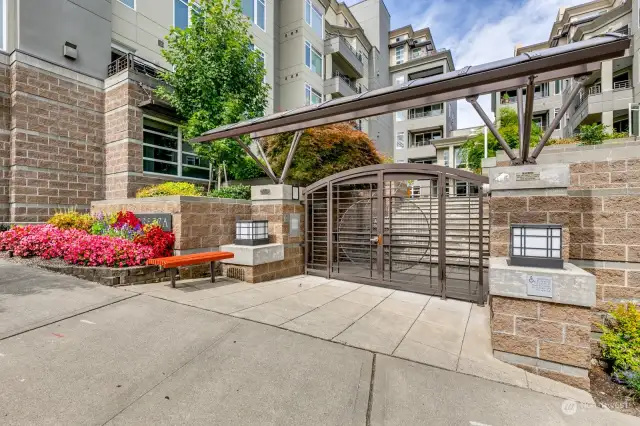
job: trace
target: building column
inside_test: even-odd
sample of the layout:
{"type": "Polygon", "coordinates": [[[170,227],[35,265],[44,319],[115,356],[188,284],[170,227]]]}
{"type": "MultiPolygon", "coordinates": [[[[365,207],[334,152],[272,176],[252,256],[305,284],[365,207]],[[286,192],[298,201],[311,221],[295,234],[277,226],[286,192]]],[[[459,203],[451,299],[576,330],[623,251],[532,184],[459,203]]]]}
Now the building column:
{"type": "Polygon", "coordinates": [[[603,111],[602,114],[601,120],[602,124],[606,126],[605,131],[607,132],[611,132],[613,127],[613,111],[603,111]]]}
{"type": "MultiPolygon", "coordinates": [[[[456,167],[455,162],[455,153],[454,146],[450,146],[449,149],[449,167],[455,168],[456,167]]],[[[449,195],[453,196],[456,194],[456,190],[455,185],[450,185],[449,188],[449,195]]]]}
{"type": "Polygon", "coordinates": [[[613,88],[613,63],[612,59],[607,61],[603,61],[601,65],[601,88],[603,92],[607,91],[611,91],[613,88]]]}

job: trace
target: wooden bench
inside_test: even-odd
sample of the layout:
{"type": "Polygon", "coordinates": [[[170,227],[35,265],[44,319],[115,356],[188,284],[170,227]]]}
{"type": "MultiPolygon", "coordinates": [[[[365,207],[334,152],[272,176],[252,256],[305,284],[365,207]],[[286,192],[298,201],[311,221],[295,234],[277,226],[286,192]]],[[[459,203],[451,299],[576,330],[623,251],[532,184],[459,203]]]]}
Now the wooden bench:
{"type": "Polygon", "coordinates": [[[230,252],[208,252],[186,255],[174,256],[147,260],[147,265],[156,265],[160,266],[164,269],[171,269],[171,286],[175,289],[175,280],[178,267],[210,262],[211,282],[215,282],[215,263],[220,260],[229,259],[234,258],[234,254],[230,252]]]}

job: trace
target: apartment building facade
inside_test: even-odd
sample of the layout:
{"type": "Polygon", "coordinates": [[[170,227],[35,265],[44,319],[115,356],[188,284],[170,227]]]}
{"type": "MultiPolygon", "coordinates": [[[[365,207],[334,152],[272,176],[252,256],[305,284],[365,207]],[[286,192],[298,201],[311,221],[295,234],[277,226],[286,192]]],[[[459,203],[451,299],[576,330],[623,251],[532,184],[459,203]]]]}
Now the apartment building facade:
{"type": "MultiPolygon", "coordinates": [[[[454,167],[453,158],[449,158],[449,148],[440,147],[439,154],[437,141],[450,137],[457,126],[457,101],[428,105],[397,112],[393,115],[394,135],[395,140],[394,153],[395,162],[437,164],[454,167]]],[[[428,77],[449,72],[455,69],[451,53],[448,49],[437,49],[429,28],[414,30],[411,25],[393,30],[389,34],[389,69],[393,85],[402,85],[416,79],[428,77]]]]}
{"type": "MultiPolygon", "coordinates": [[[[519,46],[514,49],[517,55],[588,39],[605,33],[614,32],[632,36],[634,41],[624,57],[602,62],[600,70],[593,73],[552,134],[554,138],[571,137],[579,132],[580,126],[597,123],[605,124],[607,132],[629,132],[638,135],[637,125],[631,127],[630,114],[634,116],[637,124],[639,81],[637,65],[634,59],[640,35],[638,16],[638,0],[598,0],[567,8],[561,8],[551,29],[549,39],[543,42],[527,46],[519,46]]],[[[545,131],[559,111],[575,82],[570,79],[537,84],[534,95],[534,113],[533,118],[545,131]]],[[[492,110],[497,113],[501,108],[516,108],[516,90],[495,93],[492,99],[492,110]]]]}
{"type": "MultiPolygon", "coordinates": [[[[88,209],[91,200],[131,197],[140,187],[169,180],[184,180],[202,183],[208,178],[208,165],[193,154],[190,145],[183,140],[174,111],[152,95],[159,69],[169,67],[160,54],[171,26],[188,27],[193,11],[186,0],[0,0],[0,222],[29,222],[45,220],[57,210],[67,208],[88,209]]],[[[271,87],[267,114],[390,85],[388,37],[390,28],[390,14],[381,0],[365,0],[349,7],[334,0],[241,0],[243,12],[250,21],[255,49],[262,53],[266,69],[266,81],[271,87]]],[[[371,136],[379,150],[389,155],[393,154],[393,125],[391,114],[360,121],[356,124],[371,136]]]]}

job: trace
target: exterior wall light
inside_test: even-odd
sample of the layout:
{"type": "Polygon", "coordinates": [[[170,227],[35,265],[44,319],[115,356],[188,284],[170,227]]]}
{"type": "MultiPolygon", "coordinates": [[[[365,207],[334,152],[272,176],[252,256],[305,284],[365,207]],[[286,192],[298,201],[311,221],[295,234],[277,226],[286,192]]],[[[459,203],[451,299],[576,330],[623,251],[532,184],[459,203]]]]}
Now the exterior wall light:
{"type": "Polygon", "coordinates": [[[233,244],[249,246],[255,246],[269,243],[268,226],[268,220],[236,220],[236,238],[233,244]]]}
{"type": "Polygon", "coordinates": [[[564,265],[562,257],[562,225],[552,224],[512,224],[510,231],[511,244],[510,245],[510,265],[519,266],[540,267],[562,269],[564,265]]]}

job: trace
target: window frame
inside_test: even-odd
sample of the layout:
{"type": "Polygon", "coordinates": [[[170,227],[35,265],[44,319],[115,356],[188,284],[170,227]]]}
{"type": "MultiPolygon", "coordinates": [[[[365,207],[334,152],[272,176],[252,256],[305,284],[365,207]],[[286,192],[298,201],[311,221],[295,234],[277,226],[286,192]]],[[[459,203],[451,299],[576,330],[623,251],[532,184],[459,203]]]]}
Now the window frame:
{"type": "Polygon", "coordinates": [[[403,64],[405,61],[405,57],[404,59],[405,53],[404,55],[405,46],[403,45],[401,46],[397,46],[395,49],[395,65],[403,64]],[[399,61],[398,57],[399,52],[402,52],[401,58],[399,61]]]}
{"type": "Polygon", "coordinates": [[[305,82],[305,105],[313,105],[318,104],[323,102],[323,96],[320,92],[313,88],[313,86],[308,83],[305,82]],[[314,103],[311,102],[314,94],[318,96],[320,102],[314,103]],[[307,91],[309,91],[308,103],[307,101],[307,91]]]}
{"type": "MultiPolygon", "coordinates": [[[[128,8],[129,8],[135,11],[137,10],[137,0],[132,0],[133,2],[133,6],[129,6],[129,5],[125,3],[125,0],[118,0],[118,1],[128,8]]],[[[6,4],[6,0],[2,0],[2,2],[6,4]]]]}
{"type": "MultiPolygon", "coordinates": [[[[187,21],[187,28],[191,25],[192,13],[192,8],[190,4],[189,5],[189,0],[174,0],[173,15],[173,26],[177,28],[185,29],[186,28],[178,27],[176,24],[176,1],[178,1],[186,5],[187,7],[188,14],[187,15],[188,20],[187,21]]],[[[199,2],[194,2],[195,4],[199,6],[199,2]]]]}
{"type": "Polygon", "coordinates": [[[263,66],[265,70],[265,74],[263,80],[264,83],[268,82],[267,81],[267,76],[268,70],[266,62],[266,53],[261,49],[254,44],[252,42],[250,45],[252,50],[258,52],[259,54],[262,58],[263,62],[263,66]]]}
{"type": "Polygon", "coordinates": [[[396,132],[396,136],[395,149],[398,150],[402,150],[406,148],[405,132],[403,131],[399,131],[401,132],[396,132]],[[399,146],[398,142],[400,142],[402,146],[399,146]]]}
{"type": "Polygon", "coordinates": [[[432,141],[442,139],[443,135],[443,131],[440,129],[434,129],[432,130],[412,133],[410,139],[409,148],[419,148],[432,145],[432,141]],[[422,139],[418,145],[416,139],[419,135],[422,139]],[[439,133],[439,137],[434,139],[433,135],[436,133],[439,133]],[[432,137],[427,138],[426,135],[430,135],[432,137]]]}
{"type": "Polygon", "coordinates": [[[310,41],[305,39],[304,48],[305,66],[310,70],[322,78],[324,73],[324,58],[321,52],[316,49],[310,41]],[[313,61],[313,55],[314,51],[320,59],[320,73],[314,71],[312,67],[313,61]],[[307,64],[307,46],[310,50],[309,57],[309,64],[307,64]]]}
{"type": "Polygon", "coordinates": [[[241,10],[244,16],[254,25],[255,25],[263,31],[266,32],[267,15],[266,0],[251,0],[252,4],[253,11],[253,18],[245,14],[241,3],[241,10]],[[258,4],[263,5],[264,9],[264,19],[261,26],[258,20],[258,4]]]}
{"type": "Polygon", "coordinates": [[[311,0],[305,0],[305,21],[313,31],[316,35],[320,37],[320,39],[324,40],[325,27],[324,18],[324,12],[318,10],[311,0]],[[316,29],[313,25],[313,13],[316,12],[319,16],[321,28],[320,29],[320,34],[315,33],[316,29]],[[307,7],[309,7],[309,20],[307,20],[307,7]]]}
{"type": "MultiPolygon", "coordinates": [[[[143,142],[142,140],[143,151],[142,160],[143,174],[164,177],[168,176],[183,179],[189,179],[207,182],[209,179],[185,176],[183,174],[183,167],[186,166],[208,171],[209,173],[209,167],[205,167],[187,164],[183,163],[183,154],[185,154],[183,147],[184,141],[182,137],[182,131],[177,123],[166,120],[149,115],[144,114],[142,118],[143,142]],[[156,148],[177,153],[177,162],[156,159],[144,156],[144,147],[156,148]],[[177,140],[177,149],[160,146],[144,142],[144,134],[145,132],[177,140]],[[176,127],[178,132],[178,136],[166,134],[144,128],[144,118],[154,121],[170,125],[176,127]],[[172,174],[147,171],[144,170],[144,161],[149,161],[168,164],[172,164],[177,166],[177,174],[172,174]]],[[[186,154],[199,158],[195,153],[186,152],[186,154]]]]}
{"type": "Polygon", "coordinates": [[[408,111],[408,119],[412,120],[416,119],[440,116],[444,114],[444,109],[445,105],[443,101],[442,103],[437,103],[433,104],[425,105],[421,107],[411,108],[408,111]],[[438,109],[435,109],[434,106],[442,106],[438,109]],[[440,113],[435,114],[434,111],[440,111],[440,113]],[[418,112],[419,109],[422,112],[418,112]]]}

